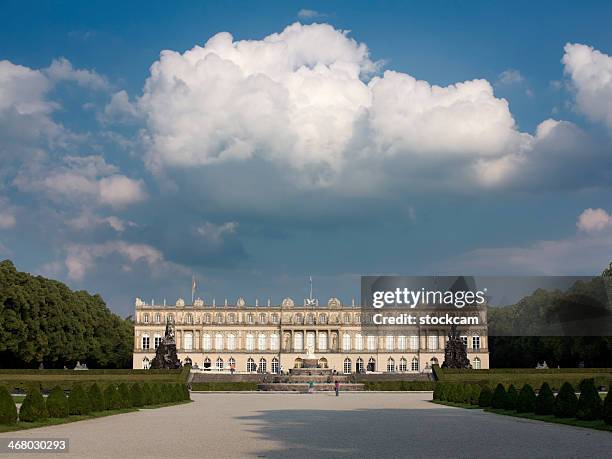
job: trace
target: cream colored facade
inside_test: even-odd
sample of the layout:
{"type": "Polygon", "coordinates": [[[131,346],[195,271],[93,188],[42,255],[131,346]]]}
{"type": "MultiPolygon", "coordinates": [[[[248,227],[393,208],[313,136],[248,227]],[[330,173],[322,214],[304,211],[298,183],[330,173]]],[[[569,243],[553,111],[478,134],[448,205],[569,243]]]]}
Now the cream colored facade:
{"type": "MultiPolygon", "coordinates": [[[[305,299],[304,305],[296,305],[291,298],[284,299],[280,305],[248,306],[241,297],[232,306],[225,301],[223,305],[207,304],[199,298],[190,306],[180,298],[174,306],[163,306],[145,303],[138,298],[135,303],[135,326],[133,368],[146,368],[155,355],[155,349],[164,334],[166,321],[170,314],[175,324],[178,357],[184,362],[189,361],[198,368],[218,372],[229,372],[232,366],[237,373],[257,372],[270,373],[295,367],[306,357],[307,349],[313,350],[320,363],[340,372],[351,373],[358,371],[387,373],[417,373],[429,370],[432,363],[443,363],[446,334],[442,327],[422,327],[404,336],[378,336],[366,334],[362,326],[362,311],[359,306],[342,304],[338,299],[332,297],[324,307],[305,299]]],[[[488,338],[485,318],[484,325],[468,327],[462,337],[467,343],[468,358],[474,368],[489,368],[488,338]]]]}

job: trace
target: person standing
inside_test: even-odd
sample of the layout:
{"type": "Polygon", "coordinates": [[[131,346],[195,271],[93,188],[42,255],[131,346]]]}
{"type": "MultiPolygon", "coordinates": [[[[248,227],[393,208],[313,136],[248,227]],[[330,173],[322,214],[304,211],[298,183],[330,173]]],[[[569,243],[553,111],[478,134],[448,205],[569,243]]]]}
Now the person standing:
{"type": "Polygon", "coordinates": [[[339,396],[339,391],[340,385],[338,380],[335,380],[334,386],[335,388],[335,395],[338,396],[339,396]]]}

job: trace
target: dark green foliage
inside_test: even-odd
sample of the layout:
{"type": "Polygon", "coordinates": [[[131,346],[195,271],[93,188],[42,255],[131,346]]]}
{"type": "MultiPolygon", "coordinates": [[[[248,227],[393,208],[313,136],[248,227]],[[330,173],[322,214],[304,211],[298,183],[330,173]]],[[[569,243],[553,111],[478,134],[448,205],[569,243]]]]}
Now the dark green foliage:
{"type": "Polygon", "coordinates": [[[503,409],[505,405],[506,392],[504,387],[501,383],[496,386],[491,402],[491,406],[496,409],[503,409]]]}
{"type": "Polygon", "coordinates": [[[584,388],[588,385],[595,385],[595,381],[594,378],[586,378],[581,380],[578,386],[578,390],[581,394],[583,392],[584,388]]]}
{"type": "Polygon", "coordinates": [[[467,402],[473,405],[478,405],[479,403],[480,393],[482,389],[480,385],[474,384],[470,384],[469,387],[470,389],[469,394],[469,398],[467,402]]]}
{"type": "Polygon", "coordinates": [[[78,360],[87,363],[90,368],[131,368],[133,345],[133,324],[131,320],[124,320],[110,311],[99,295],[91,295],[84,291],[73,291],[60,282],[18,271],[9,260],[0,262],[0,362],[7,367],[37,367],[41,361],[48,368],[61,368],[65,365],[72,366],[78,360]]]}
{"type": "MultiPolygon", "coordinates": [[[[434,389],[432,381],[399,381],[395,380],[387,381],[369,381],[367,380],[363,382],[364,386],[364,390],[369,391],[411,391],[432,390],[434,389]]],[[[251,390],[257,390],[256,386],[255,388],[251,390]]]]}
{"type": "Polygon", "coordinates": [[[183,400],[183,391],[181,385],[182,384],[176,383],[174,384],[173,385],[174,397],[173,401],[177,402],[183,400]]]}
{"type": "Polygon", "coordinates": [[[481,407],[487,407],[491,406],[493,395],[493,393],[489,387],[485,386],[481,390],[478,402],[478,406],[481,407]]]}
{"type": "Polygon", "coordinates": [[[602,418],[602,401],[592,379],[588,379],[583,383],[578,402],[576,413],[576,418],[584,420],[596,420],[602,418]]]}
{"type": "Polygon", "coordinates": [[[19,415],[19,420],[26,422],[33,422],[47,419],[49,416],[48,412],[46,408],[45,401],[38,387],[39,386],[32,386],[28,392],[20,408],[19,415]]]}
{"type": "Polygon", "coordinates": [[[557,417],[564,418],[568,418],[575,417],[577,408],[578,401],[573,386],[568,383],[564,383],[561,388],[555,399],[553,414],[557,417]]]}
{"type": "Polygon", "coordinates": [[[116,386],[114,384],[110,384],[105,388],[104,393],[104,410],[111,410],[120,409],[122,405],[119,393],[116,386]]]}
{"type": "Polygon", "coordinates": [[[522,388],[518,396],[516,404],[516,411],[519,413],[530,413],[535,412],[536,397],[535,393],[533,389],[530,384],[525,384],[522,388]]]}
{"type": "Polygon", "coordinates": [[[183,400],[190,400],[190,392],[188,387],[186,384],[182,384],[183,396],[183,400]]]}
{"type": "Polygon", "coordinates": [[[14,424],[17,420],[17,410],[14,401],[9,392],[5,386],[0,386],[0,424],[14,424]]]}
{"type": "Polygon", "coordinates": [[[603,416],[602,416],[605,423],[609,425],[612,425],[612,390],[608,390],[608,392],[604,401],[603,406],[603,416]]]}
{"type": "Polygon", "coordinates": [[[75,384],[72,388],[68,399],[69,405],[69,415],[85,415],[91,413],[91,403],[88,396],[86,392],[81,384],[75,384]]]}
{"type": "Polygon", "coordinates": [[[163,399],[161,391],[160,386],[159,384],[152,384],[151,386],[152,400],[152,404],[156,404],[155,405],[163,403],[163,399]]]}
{"type": "Polygon", "coordinates": [[[88,395],[90,402],[92,411],[100,411],[104,410],[104,400],[103,395],[97,383],[95,383],[90,386],[88,393],[88,395]]]}
{"type": "Polygon", "coordinates": [[[68,417],[69,413],[69,406],[68,401],[62,388],[57,384],[52,390],[46,400],[46,406],[48,411],[49,417],[54,418],[63,418],[68,417]]]}
{"type": "Polygon", "coordinates": [[[553,414],[554,408],[555,398],[553,393],[548,383],[544,382],[541,386],[536,399],[535,410],[535,414],[544,415],[548,415],[553,414]]]}
{"type": "Polygon", "coordinates": [[[143,401],[143,405],[152,405],[154,404],[152,388],[150,384],[146,383],[145,382],[142,386],[143,401]]]}
{"type": "Polygon", "coordinates": [[[518,397],[518,393],[514,385],[512,384],[511,384],[506,393],[504,404],[504,409],[509,410],[515,410],[518,397]]]}
{"type": "Polygon", "coordinates": [[[131,406],[136,407],[140,407],[144,405],[144,398],[141,385],[138,383],[136,383],[131,385],[130,392],[131,402],[131,406]]]}
{"type": "Polygon", "coordinates": [[[118,391],[120,403],[120,408],[129,408],[133,406],[132,403],[131,391],[126,383],[121,383],[118,387],[118,391]]]}

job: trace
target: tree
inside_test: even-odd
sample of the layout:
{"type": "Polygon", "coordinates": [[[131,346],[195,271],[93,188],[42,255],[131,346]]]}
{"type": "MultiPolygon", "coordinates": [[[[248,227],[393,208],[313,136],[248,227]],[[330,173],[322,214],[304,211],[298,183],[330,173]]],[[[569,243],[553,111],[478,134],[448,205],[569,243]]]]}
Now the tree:
{"type": "Polygon", "coordinates": [[[46,401],[46,404],[49,415],[49,417],[54,418],[64,418],[69,416],[69,407],[68,400],[65,395],[63,389],[57,384],[51,391],[46,401]]]}
{"type": "Polygon", "coordinates": [[[503,409],[505,405],[506,392],[503,384],[499,383],[496,387],[491,402],[491,406],[496,409],[503,409]]]}
{"type": "Polygon", "coordinates": [[[578,401],[573,387],[570,383],[566,382],[561,386],[561,388],[555,399],[554,410],[554,416],[562,418],[568,418],[575,417],[577,408],[578,401]]]}
{"type": "Polygon", "coordinates": [[[535,414],[546,415],[553,414],[554,408],[555,398],[553,393],[548,383],[544,382],[541,386],[536,399],[535,410],[535,414]]]}
{"type": "Polygon", "coordinates": [[[29,390],[21,406],[19,413],[19,417],[20,421],[29,422],[44,420],[50,417],[46,408],[45,401],[38,386],[32,385],[29,390]]]}
{"type": "Polygon", "coordinates": [[[601,418],[602,414],[602,401],[592,379],[588,379],[583,382],[577,406],[576,417],[583,420],[596,420],[601,418]]]}
{"type": "Polygon", "coordinates": [[[87,394],[81,384],[77,383],[72,386],[68,400],[69,402],[69,415],[85,415],[90,413],[91,409],[91,403],[87,394]]]}
{"type": "Polygon", "coordinates": [[[14,424],[17,420],[17,409],[14,400],[5,386],[0,386],[0,424],[14,424]]]}
{"type": "Polygon", "coordinates": [[[536,396],[534,391],[530,384],[525,384],[522,388],[518,396],[516,407],[516,411],[519,413],[531,413],[535,411],[536,400],[536,396]]]}

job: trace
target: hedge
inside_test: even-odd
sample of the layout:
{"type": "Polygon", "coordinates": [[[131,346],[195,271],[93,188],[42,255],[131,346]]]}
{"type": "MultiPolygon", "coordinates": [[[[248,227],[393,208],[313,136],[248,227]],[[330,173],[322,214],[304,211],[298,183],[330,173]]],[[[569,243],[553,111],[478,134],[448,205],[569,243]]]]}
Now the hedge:
{"type": "Polygon", "coordinates": [[[478,401],[478,406],[481,407],[487,407],[491,406],[492,401],[493,393],[490,388],[485,386],[486,387],[483,387],[480,393],[478,401]]]}
{"type": "Polygon", "coordinates": [[[52,390],[49,396],[46,401],[46,404],[49,415],[49,417],[54,418],[64,418],[69,416],[69,406],[68,401],[63,390],[60,386],[55,386],[52,390]]]}
{"type": "Polygon", "coordinates": [[[233,381],[231,382],[227,382],[196,382],[191,384],[193,391],[257,391],[258,387],[258,382],[237,382],[233,381]]]}
{"type": "Polygon", "coordinates": [[[118,391],[120,403],[120,408],[128,408],[132,407],[132,401],[131,392],[128,385],[125,383],[121,383],[118,387],[118,391]]]}
{"type": "Polygon", "coordinates": [[[608,391],[608,392],[603,404],[603,416],[602,416],[605,423],[609,425],[612,425],[612,391],[608,391]]]}
{"type": "Polygon", "coordinates": [[[121,408],[122,403],[117,388],[114,384],[109,384],[105,389],[103,394],[104,404],[104,410],[112,410],[121,408]]]}
{"type": "Polygon", "coordinates": [[[503,407],[507,410],[515,410],[518,397],[518,393],[514,385],[512,384],[511,384],[508,389],[505,396],[503,407]]]}
{"type": "Polygon", "coordinates": [[[364,390],[369,391],[430,391],[434,390],[434,381],[410,381],[391,380],[387,381],[364,381],[364,390]]]}
{"type": "Polygon", "coordinates": [[[534,391],[530,384],[525,384],[520,391],[517,400],[516,405],[516,409],[517,413],[531,413],[535,411],[536,400],[536,396],[534,391]]]}
{"type": "Polygon", "coordinates": [[[95,383],[90,386],[88,392],[88,396],[90,401],[91,411],[102,411],[105,409],[105,405],[103,395],[97,383],[95,383]]]}
{"type": "Polygon", "coordinates": [[[143,393],[140,384],[136,383],[131,386],[130,391],[131,406],[136,407],[141,407],[145,404],[144,399],[143,393]]]}
{"type": "Polygon", "coordinates": [[[553,413],[555,417],[566,418],[570,418],[575,417],[578,401],[573,386],[569,382],[565,382],[562,386],[559,392],[555,398],[553,413]]]}
{"type": "Polygon", "coordinates": [[[503,409],[505,405],[506,392],[503,384],[499,383],[496,387],[495,391],[494,391],[491,403],[491,407],[498,409],[503,409]]]}
{"type": "Polygon", "coordinates": [[[47,419],[49,416],[44,399],[37,386],[32,386],[21,405],[19,412],[19,421],[30,422],[39,421],[47,419]]]}
{"type": "Polygon", "coordinates": [[[87,394],[81,384],[76,384],[72,389],[69,396],[68,400],[69,404],[69,415],[85,415],[90,413],[91,409],[91,403],[87,394]]]}
{"type": "Polygon", "coordinates": [[[582,384],[576,412],[576,418],[584,420],[596,420],[601,418],[602,414],[602,401],[597,390],[594,385],[592,380],[588,379],[582,384]]]}
{"type": "Polygon", "coordinates": [[[555,398],[553,393],[548,383],[544,382],[541,386],[536,399],[535,410],[535,414],[544,415],[548,415],[552,414],[554,410],[554,406],[555,398]]]}
{"type": "Polygon", "coordinates": [[[9,392],[5,386],[0,386],[0,424],[14,424],[17,420],[17,410],[16,405],[12,397],[9,392]]]}

